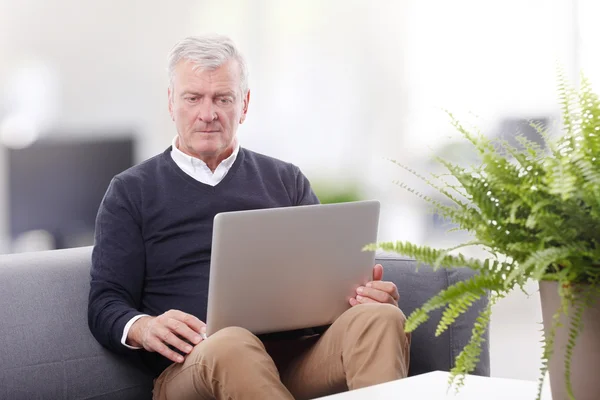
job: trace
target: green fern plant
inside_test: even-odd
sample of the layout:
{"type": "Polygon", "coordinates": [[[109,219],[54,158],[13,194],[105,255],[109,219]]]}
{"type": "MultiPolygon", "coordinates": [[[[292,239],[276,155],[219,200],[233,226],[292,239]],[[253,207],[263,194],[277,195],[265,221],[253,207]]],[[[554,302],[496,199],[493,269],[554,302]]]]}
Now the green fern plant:
{"type": "Polygon", "coordinates": [[[399,185],[429,203],[442,217],[470,234],[474,239],[449,249],[437,249],[401,241],[371,244],[366,250],[380,249],[405,255],[438,268],[469,267],[479,272],[469,280],[452,285],[429,300],[407,318],[406,331],[413,331],[429,318],[429,312],[445,307],[435,335],[441,334],[479,298],[490,296],[489,305],[478,316],[469,342],[455,360],[449,383],[461,387],[465,375],[474,370],[480,355],[483,335],[490,321],[492,303],[514,290],[523,287],[528,280],[553,280],[559,283],[562,306],[555,317],[552,331],[545,339],[542,368],[538,391],[538,400],[552,350],[554,331],[558,325],[558,313],[574,309],[565,361],[567,386],[573,399],[570,380],[571,356],[581,324],[582,306],[573,294],[577,284],[589,284],[599,292],[600,274],[600,101],[587,79],[582,77],[579,89],[572,88],[561,73],[558,87],[562,114],[562,134],[552,138],[545,126],[532,125],[543,138],[543,146],[518,135],[519,149],[505,141],[488,139],[479,132],[470,132],[449,112],[452,124],[477,151],[481,162],[467,169],[438,157],[437,161],[444,166],[448,174],[426,177],[406,166],[396,162],[401,167],[435,189],[449,200],[449,205],[417,191],[403,183],[399,185]],[[469,258],[456,251],[467,246],[479,246],[491,255],[486,259],[469,258]]]}

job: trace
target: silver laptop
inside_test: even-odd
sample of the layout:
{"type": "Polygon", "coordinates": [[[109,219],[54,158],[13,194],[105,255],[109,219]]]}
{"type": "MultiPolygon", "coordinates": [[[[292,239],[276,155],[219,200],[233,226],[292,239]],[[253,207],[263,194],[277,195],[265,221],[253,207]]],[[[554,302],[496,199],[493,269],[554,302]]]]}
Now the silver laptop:
{"type": "Polygon", "coordinates": [[[377,241],[380,206],[378,201],[370,200],[344,203],[288,207],[220,213],[215,217],[213,235],[207,317],[207,334],[211,335],[223,328],[232,326],[243,327],[256,334],[280,332],[328,325],[350,307],[348,299],[356,294],[356,288],[372,279],[372,271],[376,253],[363,251],[364,246],[377,241]]]}

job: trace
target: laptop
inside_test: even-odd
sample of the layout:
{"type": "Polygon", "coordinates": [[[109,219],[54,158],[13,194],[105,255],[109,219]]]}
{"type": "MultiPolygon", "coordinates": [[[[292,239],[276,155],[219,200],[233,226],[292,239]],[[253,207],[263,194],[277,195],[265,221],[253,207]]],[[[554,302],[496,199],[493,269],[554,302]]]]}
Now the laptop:
{"type": "Polygon", "coordinates": [[[341,203],[299,206],[218,213],[214,220],[207,317],[207,332],[209,336],[226,327],[235,326],[244,328],[258,335],[326,326],[331,324],[350,307],[349,298],[355,295],[356,288],[371,280],[376,252],[363,251],[364,246],[376,242],[379,222],[380,202],[373,200],[341,203]]]}

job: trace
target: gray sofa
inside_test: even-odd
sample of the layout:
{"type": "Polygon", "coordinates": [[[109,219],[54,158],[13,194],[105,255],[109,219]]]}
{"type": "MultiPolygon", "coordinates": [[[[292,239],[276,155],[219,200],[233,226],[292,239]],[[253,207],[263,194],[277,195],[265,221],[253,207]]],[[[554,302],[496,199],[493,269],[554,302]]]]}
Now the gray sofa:
{"type": "MultiPolygon", "coordinates": [[[[87,309],[91,247],[8,255],[0,256],[0,362],[0,399],[20,400],[99,399],[150,399],[152,379],[148,374],[102,348],[90,334],[87,323],[87,309]]],[[[433,333],[441,312],[413,333],[410,374],[414,375],[436,370],[450,370],[454,359],[468,340],[476,312],[485,305],[480,301],[470,312],[454,324],[448,332],[436,338],[433,333]]],[[[415,261],[379,254],[378,259],[385,267],[384,279],[393,281],[398,285],[401,295],[400,306],[407,315],[416,307],[443,288],[470,275],[471,271],[463,269],[434,271],[429,267],[421,266],[417,273],[415,261]]],[[[475,374],[489,376],[489,352],[486,344],[475,374]]]]}

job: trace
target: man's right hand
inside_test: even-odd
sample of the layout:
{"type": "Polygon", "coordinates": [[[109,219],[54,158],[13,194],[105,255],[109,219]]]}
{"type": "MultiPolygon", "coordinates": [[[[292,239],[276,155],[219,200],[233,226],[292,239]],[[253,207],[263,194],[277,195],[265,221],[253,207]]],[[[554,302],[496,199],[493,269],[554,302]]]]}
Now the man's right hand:
{"type": "Polygon", "coordinates": [[[202,341],[201,333],[206,333],[206,324],[192,315],[176,310],[170,310],[157,317],[144,316],[135,321],[129,330],[126,342],[129,345],[136,347],[142,347],[148,351],[153,352],[157,352],[174,362],[181,363],[184,361],[184,357],[169,348],[168,345],[176,348],[185,354],[189,354],[193,348],[189,343],[196,345],[202,341]]]}

